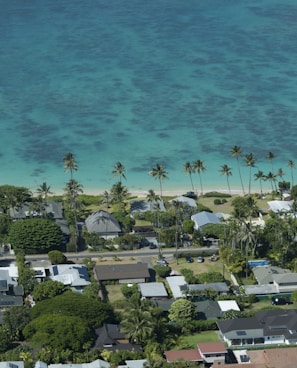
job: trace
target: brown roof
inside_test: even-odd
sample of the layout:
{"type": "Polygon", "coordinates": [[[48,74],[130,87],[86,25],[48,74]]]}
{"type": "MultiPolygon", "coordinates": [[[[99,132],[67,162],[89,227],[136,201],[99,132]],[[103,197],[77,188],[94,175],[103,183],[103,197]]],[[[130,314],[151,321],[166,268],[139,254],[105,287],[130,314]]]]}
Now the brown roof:
{"type": "Polygon", "coordinates": [[[261,350],[253,350],[248,352],[248,354],[252,363],[264,364],[268,367],[286,368],[290,368],[296,366],[297,347],[293,347],[291,348],[284,348],[261,350]]]}
{"type": "Polygon", "coordinates": [[[126,264],[114,265],[116,264],[110,265],[100,265],[95,267],[94,270],[95,276],[98,281],[117,280],[130,279],[149,278],[150,276],[148,269],[148,263],[138,263],[136,264],[126,264]]]}
{"type": "Polygon", "coordinates": [[[201,342],[197,344],[198,346],[199,351],[203,354],[218,353],[227,353],[227,351],[223,342],[201,342]]]}
{"type": "Polygon", "coordinates": [[[192,361],[199,362],[203,361],[203,359],[198,351],[199,350],[193,349],[191,350],[179,350],[165,351],[164,354],[167,360],[167,362],[173,362],[181,360],[188,361],[192,361]]]}

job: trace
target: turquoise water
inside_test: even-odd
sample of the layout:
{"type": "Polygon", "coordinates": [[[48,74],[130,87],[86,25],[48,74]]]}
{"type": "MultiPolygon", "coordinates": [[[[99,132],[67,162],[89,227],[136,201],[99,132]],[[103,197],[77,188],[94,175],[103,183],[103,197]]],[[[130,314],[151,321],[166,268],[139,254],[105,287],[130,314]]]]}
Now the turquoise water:
{"type": "MultiPolygon", "coordinates": [[[[130,190],[158,189],[158,184],[147,172],[158,163],[163,164],[169,173],[169,179],[164,184],[164,191],[179,188],[191,189],[189,179],[181,167],[187,161],[204,160],[207,170],[203,175],[204,187],[227,189],[226,178],[219,174],[220,165],[227,164],[232,167],[233,173],[230,183],[232,189],[240,188],[236,161],[228,154],[234,145],[240,145],[244,154],[253,152],[257,159],[257,168],[267,173],[271,170],[271,164],[265,157],[269,150],[276,156],[273,162],[274,169],[283,168],[289,181],[290,173],[287,163],[288,159],[296,160],[297,112],[297,5],[295,0],[186,0],[160,0],[156,1],[138,0],[58,0],[12,0],[1,3],[0,22],[0,67],[0,148],[1,168],[0,183],[24,185],[34,190],[44,180],[56,191],[62,191],[69,176],[63,170],[63,157],[69,150],[75,154],[79,167],[76,177],[86,189],[108,190],[115,181],[111,173],[113,165],[119,160],[127,168],[127,185],[130,190]]],[[[249,170],[242,164],[243,177],[247,180],[249,170]]],[[[253,182],[252,189],[258,188],[259,184],[253,182]]],[[[196,174],[195,183],[198,188],[199,181],[196,174]]]]}

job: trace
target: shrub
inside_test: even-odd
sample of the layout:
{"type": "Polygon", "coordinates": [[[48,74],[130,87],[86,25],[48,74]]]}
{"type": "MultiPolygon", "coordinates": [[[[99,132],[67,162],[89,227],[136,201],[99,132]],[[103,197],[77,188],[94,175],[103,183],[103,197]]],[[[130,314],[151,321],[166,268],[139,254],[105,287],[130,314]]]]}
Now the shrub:
{"type": "Polygon", "coordinates": [[[217,205],[221,205],[222,203],[221,199],[216,198],[215,200],[214,198],[214,204],[217,205]]]}
{"type": "Polygon", "coordinates": [[[168,266],[163,266],[155,265],[154,267],[154,271],[155,270],[157,275],[162,278],[165,278],[169,276],[171,271],[171,268],[168,266]]]}
{"type": "Polygon", "coordinates": [[[215,191],[211,192],[209,192],[204,194],[204,197],[209,198],[209,197],[224,198],[230,198],[231,196],[230,194],[217,192],[215,191]]]}

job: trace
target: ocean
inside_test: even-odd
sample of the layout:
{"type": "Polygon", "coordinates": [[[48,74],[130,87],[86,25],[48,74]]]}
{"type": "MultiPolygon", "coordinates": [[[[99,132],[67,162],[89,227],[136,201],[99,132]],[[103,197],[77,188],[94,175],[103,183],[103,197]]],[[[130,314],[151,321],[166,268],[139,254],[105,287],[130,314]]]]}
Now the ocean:
{"type": "MultiPolygon", "coordinates": [[[[55,192],[62,192],[69,177],[63,166],[63,158],[67,152],[73,152],[79,167],[74,177],[84,186],[86,192],[101,192],[110,189],[117,179],[112,176],[112,167],[118,160],[125,166],[127,179],[124,183],[130,192],[159,190],[158,182],[147,174],[158,162],[167,170],[169,179],[163,182],[163,190],[191,190],[189,176],[182,170],[186,161],[203,160],[206,170],[202,175],[204,188],[227,190],[226,178],[220,174],[220,167],[226,163],[233,171],[229,178],[231,189],[241,189],[236,161],[229,153],[234,145],[240,146],[244,155],[251,152],[257,157],[253,174],[259,170],[265,173],[282,168],[285,173],[284,180],[290,180],[291,172],[287,165],[288,160],[297,160],[296,144],[297,130],[297,2],[292,0],[157,0],[84,0],[11,0],[1,2],[0,23],[0,117],[0,157],[1,163],[0,184],[24,185],[34,191],[44,180],[55,192]],[[265,156],[270,150],[276,156],[271,163],[265,156]]],[[[241,158],[241,170],[246,184],[249,176],[249,169],[241,158]]],[[[193,174],[195,186],[199,188],[199,175],[193,174]]],[[[260,183],[252,180],[252,190],[258,190],[260,183]]],[[[265,182],[264,188],[270,189],[272,184],[265,182]]]]}

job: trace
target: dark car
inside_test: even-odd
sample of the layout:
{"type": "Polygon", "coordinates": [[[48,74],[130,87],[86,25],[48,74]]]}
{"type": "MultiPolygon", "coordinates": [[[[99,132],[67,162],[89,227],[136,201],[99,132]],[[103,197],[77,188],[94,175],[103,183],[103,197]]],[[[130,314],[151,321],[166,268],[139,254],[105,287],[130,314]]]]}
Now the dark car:
{"type": "Polygon", "coordinates": [[[289,300],[291,299],[280,297],[273,297],[271,303],[273,305],[287,305],[293,303],[289,300]]]}
{"type": "Polygon", "coordinates": [[[188,256],[187,258],[186,256],[186,262],[189,263],[193,263],[194,261],[194,259],[193,258],[188,256]]]}

